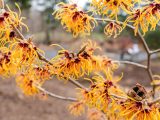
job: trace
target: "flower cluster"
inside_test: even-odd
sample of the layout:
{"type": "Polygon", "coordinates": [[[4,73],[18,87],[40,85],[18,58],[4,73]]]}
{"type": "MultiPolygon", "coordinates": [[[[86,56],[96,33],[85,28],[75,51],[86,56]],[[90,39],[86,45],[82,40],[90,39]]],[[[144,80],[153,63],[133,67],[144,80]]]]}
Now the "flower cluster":
{"type": "MultiPolygon", "coordinates": [[[[105,79],[101,76],[97,76],[93,78],[92,83],[89,89],[85,90],[81,90],[81,96],[83,97],[79,97],[79,101],[84,102],[83,107],[86,106],[87,106],[90,108],[88,109],[93,108],[95,109],[97,114],[91,115],[90,118],[98,118],[100,119],[103,115],[101,112],[102,110],[105,115],[106,115],[106,118],[111,119],[122,120],[120,119],[129,120],[135,120],[133,119],[140,120],[144,120],[148,119],[150,120],[154,119],[156,120],[160,119],[160,115],[159,106],[158,104],[153,104],[149,102],[150,95],[149,94],[144,87],[139,84],[137,84],[131,89],[129,91],[127,95],[121,91],[113,81],[107,80],[103,80],[105,79]],[[118,97],[115,95],[119,95],[118,97]],[[120,95],[121,97],[121,98],[119,97],[120,95]]],[[[72,112],[74,111],[72,107],[72,112]]]]}
{"type": "Polygon", "coordinates": [[[94,52],[97,47],[96,44],[95,44],[90,41],[89,41],[83,45],[81,49],[78,53],[73,53],[66,50],[60,50],[58,56],[55,56],[55,58],[53,58],[51,62],[54,63],[51,69],[52,73],[58,75],[56,76],[62,79],[63,78],[67,79],[72,78],[77,79],[87,74],[87,75],[93,72],[96,72],[100,71],[105,73],[106,74],[112,74],[113,70],[117,68],[117,64],[114,64],[111,60],[107,58],[102,56],[98,56],[94,55],[94,52]]]}
{"type": "Polygon", "coordinates": [[[17,84],[22,90],[25,95],[35,95],[39,93],[40,92],[38,88],[37,87],[37,86],[41,86],[43,85],[45,81],[50,79],[51,75],[48,69],[48,66],[46,66],[42,68],[38,67],[29,68],[27,71],[28,72],[22,73],[19,75],[17,75],[16,80],[17,84]]]}
{"type": "Polygon", "coordinates": [[[7,76],[10,74],[15,74],[17,72],[17,68],[15,63],[12,62],[12,58],[11,57],[12,53],[10,51],[6,50],[5,52],[0,51],[0,75],[7,76]]]}
{"type": "Polygon", "coordinates": [[[100,110],[105,112],[107,111],[109,106],[108,106],[111,102],[114,103],[114,99],[112,99],[111,93],[114,94],[118,94],[123,95],[123,92],[116,86],[116,82],[118,82],[116,79],[115,81],[110,78],[111,79],[106,79],[103,77],[99,75],[96,76],[94,76],[91,81],[92,81],[92,83],[89,89],[87,90],[82,89],[81,91],[82,93],[83,98],[82,98],[84,102],[85,103],[90,107],[95,107],[100,110]]]}
{"type": "Polygon", "coordinates": [[[21,21],[25,18],[21,17],[21,12],[19,7],[17,4],[17,6],[19,9],[19,14],[15,13],[17,12],[11,11],[11,10],[7,5],[8,10],[1,9],[0,12],[0,40],[1,38],[0,42],[0,46],[3,46],[10,41],[17,41],[15,40],[19,38],[16,37],[16,33],[14,31],[14,27],[21,29],[23,28],[21,27],[25,27],[28,31],[28,29],[27,25],[26,25],[21,21]]]}
{"type": "Polygon", "coordinates": [[[12,52],[13,58],[17,58],[16,59],[17,64],[25,64],[29,65],[33,63],[34,61],[38,56],[36,51],[37,49],[32,43],[31,41],[18,41],[20,42],[16,42],[12,44],[10,44],[9,48],[12,52]]]}
{"type": "Polygon", "coordinates": [[[144,103],[146,102],[139,102],[132,100],[127,100],[125,101],[120,103],[120,111],[119,115],[124,118],[127,119],[129,119],[134,120],[132,119],[141,120],[154,120],[158,119],[156,120],[160,119],[160,115],[159,108],[157,105],[148,105],[144,103]]]}
{"type": "Polygon", "coordinates": [[[117,23],[113,22],[111,22],[107,24],[104,29],[104,32],[108,37],[113,36],[114,36],[115,39],[122,31],[123,30],[122,26],[117,23]]]}
{"type": "Polygon", "coordinates": [[[126,12],[126,13],[130,13],[132,8],[134,7],[134,3],[135,4],[139,1],[134,1],[134,2],[131,0],[92,0],[91,5],[96,8],[96,12],[100,14],[105,15],[110,18],[116,18],[117,20],[117,16],[121,9],[122,10],[126,12]]]}
{"type": "Polygon", "coordinates": [[[137,9],[130,14],[127,18],[125,22],[129,22],[133,23],[133,25],[135,28],[135,34],[137,33],[139,28],[141,28],[141,29],[144,35],[147,31],[151,30],[155,30],[155,29],[157,25],[160,20],[160,2],[156,1],[154,2],[153,2],[149,4],[148,4],[140,9],[137,9]]]}
{"type": "Polygon", "coordinates": [[[88,14],[79,9],[76,4],[69,4],[62,3],[58,4],[60,8],[61,9],[56,10],[53,14],[54,15],[55,13],[55,18],[62,21],[61,22],[61,23],[68,32],[72,32],[74,37],[77,37],[79,34],[90,35],[90,33],[97,24],[97,23],[93,17],[88,15],[88,14]]]}

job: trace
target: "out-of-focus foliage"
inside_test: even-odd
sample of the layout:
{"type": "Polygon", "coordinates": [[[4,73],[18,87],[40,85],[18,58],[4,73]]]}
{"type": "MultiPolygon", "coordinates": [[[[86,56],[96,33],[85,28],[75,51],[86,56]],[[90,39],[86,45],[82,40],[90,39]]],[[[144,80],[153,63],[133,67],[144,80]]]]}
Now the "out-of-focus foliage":
{"type": "Polygon", "coordinates": [[[157,30],[153,32],[151,31],[146,34],[145,38],[148,45],[151,49],[156,49],[160,48],[160,30],[157,30]]]}

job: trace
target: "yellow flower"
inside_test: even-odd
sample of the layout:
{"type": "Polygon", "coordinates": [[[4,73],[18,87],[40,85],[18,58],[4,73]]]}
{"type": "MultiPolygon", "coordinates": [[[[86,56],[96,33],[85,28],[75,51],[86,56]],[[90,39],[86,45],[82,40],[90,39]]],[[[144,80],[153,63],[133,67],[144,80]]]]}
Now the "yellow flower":
{"type": "Polygon", "coordinates": [[[59,55],[52,59],[53,65],[51,69],[52,69],[53,74],[55,74],[60,78],[64,78],[67,80],[69,79],[67,78],[72,78],[77,79],[85,75],[86,73],[87,75],[90,74],[92,72],[100,72],[100,71],[105,73],[106,74],[112,74],[112,71],[114,71],[116,65],[109,59],[107,57],[99,56],[94,55],[94,52],[97,47],[96,44],[91,43],[91,41],[86,42],[88,43],[83,44],[82,48],[80,49],[78,53],[73,53],[66,50],[63,50],[59,51],[59,55]]]}
{"type": "Polygon", "coordinates": [[[104,33],[109,37],[114,36],[115,39],[120,33],[121,33],[123,29],[122,26],[117,23],[113,22],[111,22],[107,24],[104,29],[104,33]]]}
{"type": "Polygon", "coordinates": [[[31,41],[21,41],[19,42],[14,42],[9,45],[9,48],[12,52],[12,57],[14,61],[17,65],[18,66],[27,65],[31,65],[36,59],[37,57],[38,59],[37,50],[36,52],[37,49],[33,44],[31,41]]]}
{"type": "Polygon", "coordinates": [[[74,102],[76,103],[72,103],[69,107],[69,110],[71,114],[78,116],[79,116],[83,113],[85,109],[84,108],[84,103],[82,102],[74,102]]]}
{"type": "Polygon", "coordinates": [[[138,102],[133,100],[126,100],[128,101],[121,102],[120,105],[121,105],[120,110],[119,116],[120,116],[128,120],[135,120],[133,119],[140,120],[159,120],[160,118],[160,114],[158,106],[154,105],[144,105],[146,104],[142,102],[138,102]]]}
{"type": "Polygon", "coordinates": [[[71,4],[59,3],[60,8],[53,13],[53,16],[54,14],[56,19],[61,20],[61,23],[68,32],[72,32],[74,37],[76,37],[81,34],[84,35],[90,35],[90,33],[97,24],[97,23],[93,17],[88,15],[88,14],[79,9],[76,4],[71,4]]]}
{"type": "Polygon", "coordinates": [[[28,28],[27,25],[22,22],[24,18],[25,19],[26,18],[22,17],[21,16],[21,10],[18,4],[16,4],[17,7],[19,11],[19,14],[17,14],[17,12],[12,11],[9,7],[8,5],[7,7],[8,11],[6,11],[3,13],[5,17],[6,16],[7,16],[6,20],[6,24],[9,24],[10,26],[14,25],[15,27],[20,28],[25,27],[27,30],[28,32],[28,28]]]}
{"type": "Polygon", "coordinates": [[[42,81],[49,80],[51,77],[51,75],[47,66],[43,66],[45,67],[35,67],[31,70],[29,71],[31,75],[32,73],[34,77],[35,76],[38,82],[39,80],[39,82],[42,81]]]}
{"type": "Polygon", "coordinates": [[[92,0],[91,5],[97,9],[97,11],[96,12],[103,15],[103,16],[106,15],[106,16],[112,18],[116,18],[117,20],[117,16],[119,12],[121,9],[127,13],[130,13],[131,9],[137,1],[134,1],[134,2],[131,0],[92,0]]]}
{"type": "Polygon", "coordinates": [[[18,76],[17,76],[16,80],[17,84],[22,90],[25,95],[29,95],[29,96],[38,94],[39,93],[39,89],[38,91],[37,87],[34,86],[34,84],[37,84],[35,80],[33,79],[35,78],[32,78],[28,75],[22,74],[18,76]]]}
{"type": "Polygon", "coordinates": [[[0,48],[2,45],[2,47],[7,43],[10,41],[16,41],[17,37],[16,39],[16,35],[14,31],[14,28],[15,27],[19,29],[20,28],[21,30],[23,26],[24,27],[28,30],[27,24],[26,26],[25,24],[21,21],[25,18],[21,17],[21,12],[19,7],[17,4],[17,6],[19,10],[19,14],[15,13],[17,12],[11,11],[11,10],[7,5],[8,10],[7,11],[3,9],[1,10],[0,17],[0,48]],[[14,27],[12,26],[14,25],[14,27]]]}
{"type": "Polygon", "coordinates": [[[7,49],[8,48],[4,48],[2,49],[1,47],[0,52],[0,75],[7,77],[7,76],[11,75],[15,75],[17,72],[17,66],[12,60],[11,55],[12,57],[12,52],[7,49]]]}
{"type": "Polygon", "coordinates": [[[83,100],[85,104],[89,107],[93,108],[93,107],[104,112],[105,113],[109,112],[107,111],[109,110],[113,112],[114,112],[114,108],[112,108],[112,105],[116,104],[115,99],[114,100],[110,94],[112,93],[113,94],[124,95],[124,94],[116,85],[116,83],[117,81],[106,79],[103,77],[99,75],[95,76],[90,80],[91,79],[89,79],[92,83],[89,89],[80,89],[80,90],[82,97],[82,98],[80,97],[79,99],[83,100]]]}
{"type": "Polygon", "coordinates": [[[160,2],[156,1],[157,2],[153,2],[145,6],[140,9],[138,9],[130,14],[126,20],[125,23],[129,22],[133,23],[133,25],[135,28],[135,36],[138,31],[138,29],[141,29],[144,35],[148,30],[155,30],[155,29],[157,25],[160,20],[160,15],[159,10],[160,2]]]}
{"type": "MultiPolygon", "coordinates": [[[[22,90],[25,95],[35,95],[39,93],[40,92],[38,88],[36,87],[38,86],[42,86],[47,79],[48,81],[51,76],[50,72],[49,71],[46,66],[39,68],[41,67],[34,67],[34,65],[30,65],[28,69],[27,67],[25,73],[22,73],[16,77],[16,80],[17,84],[22,90]]],[[[44,92],[43,94],[45,95],[44,92]]]]}

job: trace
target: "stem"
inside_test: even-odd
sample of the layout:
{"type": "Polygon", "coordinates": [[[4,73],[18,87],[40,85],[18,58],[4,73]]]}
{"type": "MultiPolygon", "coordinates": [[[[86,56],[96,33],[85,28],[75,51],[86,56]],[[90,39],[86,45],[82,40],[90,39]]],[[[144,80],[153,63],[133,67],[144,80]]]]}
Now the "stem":
{"type": "Polygon", "coordinates": [[[146,51],[149,56],[151,52],[146,42],[146,41],[140,31],[138,29],[138,35],[140,38],[143,44],[146,51]]]}
{"type": "Polygon", "coordinates": [[[114,94],[111,94],[109,95],[115,98],[122,99],[128,99],[125,97],[119,96],[114,94]]]}
{"type": "Polygon", "coordinates": [[[69,81],[76,86],[83,89],[87,89],[87,88],[75,80],[72,80],[70,77],[69,81]]]}
{"type": "Polygon", "coordinates": [[[43,88],[39,86],[34,84],[35,87],[37,88],[41,91],[50,96],[54,98],[57,98],[62,100],[74,102],[78,100],[76,98],[66,97],[58,95],[48,91],[43,88]]]}
{"type": "Polygon", "coordinates": [[[147,66],[137,63],[129,61],[113,61],[113,63],[114,63],[127,64],[132,65],[145,69],[147,69],[147,66]]]}
{"type": "Polygon", "coordinates": [[[12,26],[16,32],[22,40],[25,40],[25,38],[21,32],[20,33],[19,29],[12,24],[12,26]]]}
{"type": "Polygon", "coordinates": [[[155,50],[151,51],[151,55],[152,54],[160,52],[160,49],[155,50]]]}
{"type": "MultiPolygon", "coordinates": [[[[112,22],[116,22],[120,24],[124,24],[125,23],[120,21],[114,20],[113,20],[106,18],[102,19],[104,18],[95,18],[95,20],[100,21],[105,21],[112,22]]],[[[132,29],[135,29],[135,27],[131,25],[127,24],[126,25],[126,26],[132,29]]]]}

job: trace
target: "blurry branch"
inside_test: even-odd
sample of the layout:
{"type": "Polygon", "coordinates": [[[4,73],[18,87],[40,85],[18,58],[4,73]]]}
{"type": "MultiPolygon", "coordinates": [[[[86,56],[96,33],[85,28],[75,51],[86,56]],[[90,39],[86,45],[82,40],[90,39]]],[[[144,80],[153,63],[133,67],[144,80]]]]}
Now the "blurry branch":
{"type": "Polygon", "coordinates": [[[160,49],[155,50],[151,51],[151,54],[154,54],[160,52],[160,49]]]}
{"type": "Polygon", "coordinates": [[[39,86],[34,84],[35,87],[39,89],[39,90],[43,92],[49,96],[54,97],[52,98],[57,98],[62,100],[74,102],[78,100],[76,98],[66,97],[58,95],[48,91],[43,88],[39,86]]]}

